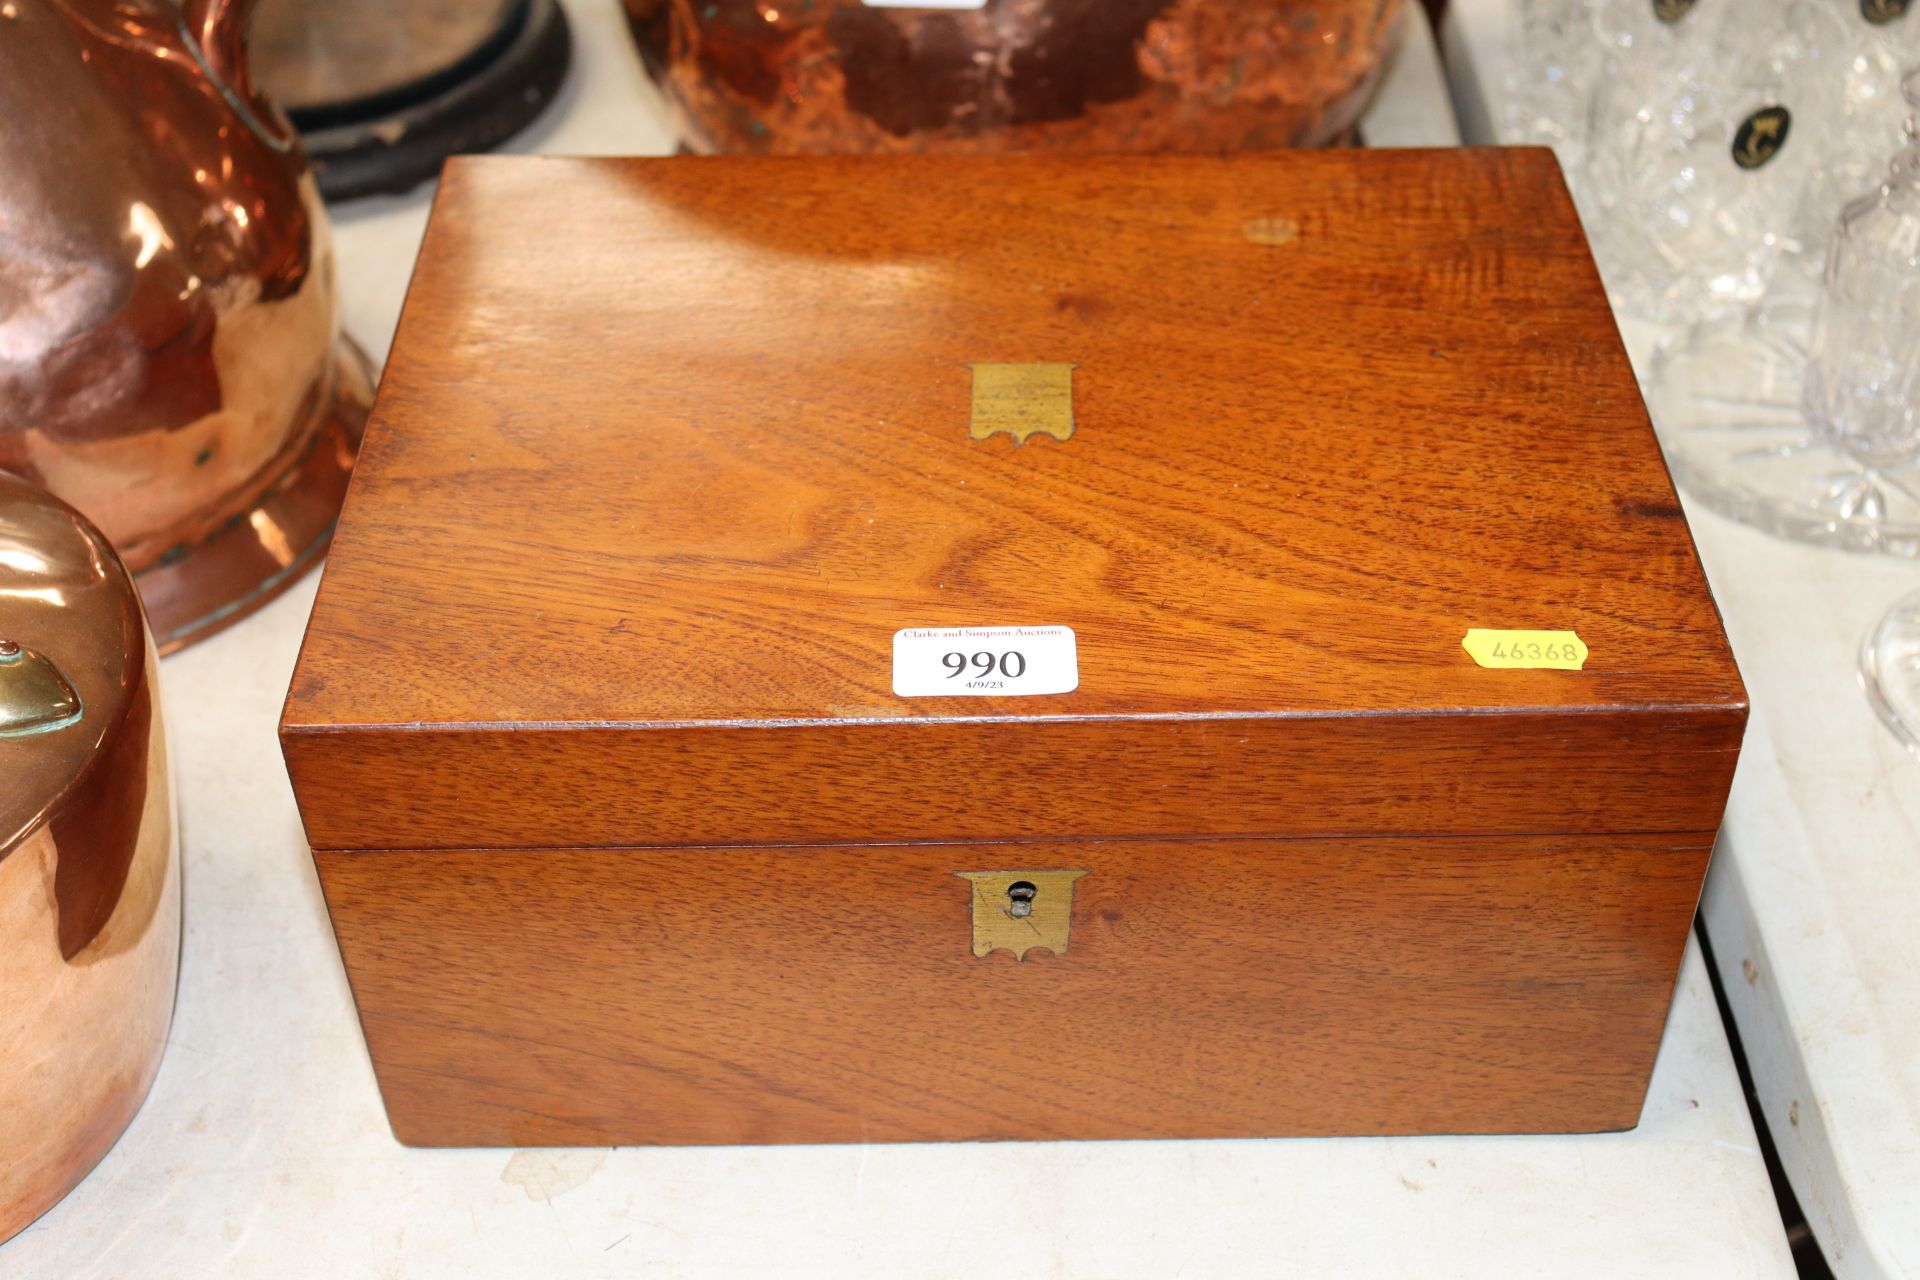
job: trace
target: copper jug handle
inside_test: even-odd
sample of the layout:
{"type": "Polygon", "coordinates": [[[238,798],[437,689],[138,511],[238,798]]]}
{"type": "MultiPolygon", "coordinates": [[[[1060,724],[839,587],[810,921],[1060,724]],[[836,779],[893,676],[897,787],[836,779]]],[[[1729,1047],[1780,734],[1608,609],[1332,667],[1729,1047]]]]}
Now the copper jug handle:
{"type": "Polygon", "coordinates": [[[291,151],[295,136],[283,117],[260,96],[251,78],[247,54],[247,35],[257,0],[183,0],[181,19],[183,35],[202,67],[249,128],[267,144],[282,152],[291,151]]]}

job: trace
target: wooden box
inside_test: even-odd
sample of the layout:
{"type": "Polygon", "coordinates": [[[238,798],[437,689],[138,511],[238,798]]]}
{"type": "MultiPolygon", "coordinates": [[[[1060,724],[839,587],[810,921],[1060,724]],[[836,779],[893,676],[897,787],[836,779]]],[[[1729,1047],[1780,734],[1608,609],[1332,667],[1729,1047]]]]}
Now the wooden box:
{"type": "Polygon", "coordinates": [[[1744,727],[1744,692],[1562,179],[1546,151],[1344,152],[1213,158],[457,160],[448,166],[282,722],[286,756],[394,1131],[411,1144],[725,1143],[1602,1130],[1635,1125],[1744,727]]]}

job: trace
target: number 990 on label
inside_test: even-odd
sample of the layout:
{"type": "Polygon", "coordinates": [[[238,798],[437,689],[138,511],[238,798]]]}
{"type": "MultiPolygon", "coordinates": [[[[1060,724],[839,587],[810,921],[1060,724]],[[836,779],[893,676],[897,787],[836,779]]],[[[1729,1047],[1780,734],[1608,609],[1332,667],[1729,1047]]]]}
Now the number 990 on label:
{"type": "Polygon", "coordinates": [[[1058,626],[1021,627],[909,628],[894,633],[892,690],[900,697],[1029,696],[1066,693],[1078,687],[1077,644],[1072,629],[1058,626]]]}
{"type": "Polygon", "coordinates": [[[950,652],[942,657],[942,665],[949,670],[948,679],[954,679],[972,673],[980,683],[969,681],[967,688],[982,687],[995,690],[1006,689],[1008,681],[1014,681],[1025,675],[1027,668],[1026,657],[1016,649],[997,654],[987,651],[976,652],[970,656],[960,652],[950,652]]]}

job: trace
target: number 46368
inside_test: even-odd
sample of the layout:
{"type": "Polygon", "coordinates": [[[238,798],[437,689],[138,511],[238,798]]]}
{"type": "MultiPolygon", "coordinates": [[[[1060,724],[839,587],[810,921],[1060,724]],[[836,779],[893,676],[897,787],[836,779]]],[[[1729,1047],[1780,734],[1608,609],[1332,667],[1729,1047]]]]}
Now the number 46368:
{"type": "Polygon", "coordinates": [[[1551,642],[1546,643],[1517,641],[1509,645],[1504,642],[1496,642],[1490,654],[1493,659],[1551,661],[1578,661],[1582,655],[1575,644],[1551,642]]]}

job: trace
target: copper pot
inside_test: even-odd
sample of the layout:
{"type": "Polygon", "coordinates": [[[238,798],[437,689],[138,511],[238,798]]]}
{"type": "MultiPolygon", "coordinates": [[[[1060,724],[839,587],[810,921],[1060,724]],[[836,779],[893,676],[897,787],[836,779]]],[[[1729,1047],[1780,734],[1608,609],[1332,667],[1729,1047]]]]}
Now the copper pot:
{"type": "Polygon", "coordinates": [[[66,1194],[106,1153],[137,1111],[158,1069],[171,1017],[181,940],[181,883],[166,744],[156,685],[156,657],[133,582],[101,533],[70,507],[24,481],[0,473],[0,819],[0,1165],[0,1241],[14,1234],[66,1194]]]}
{"type": "Polygon", "coordinates": [[[1395,32],[1402,0],[1006,0],[903,7],[897,0],[623,0],[644,60],[672,104],[689,147],[702,152],[858,152],[1070,149],[1211,151],[1331,143],[1347,135],[1360,114],[1395,32]]]}
{"type": "Polygon", "coordinates": [[[328,539],[364,424],[372,383],[366,358],[339,338],[329,228],[297,140],[279,111],[251,86],[243,41],[252,0],[189,0],[182,10],[162,0],[4,0],[0,15],[0,225],[0,468],[31,478],[76,505],[106,533],[137,580],[163,653],[212,632],[264,603],[314,563],[328,539]]]}

